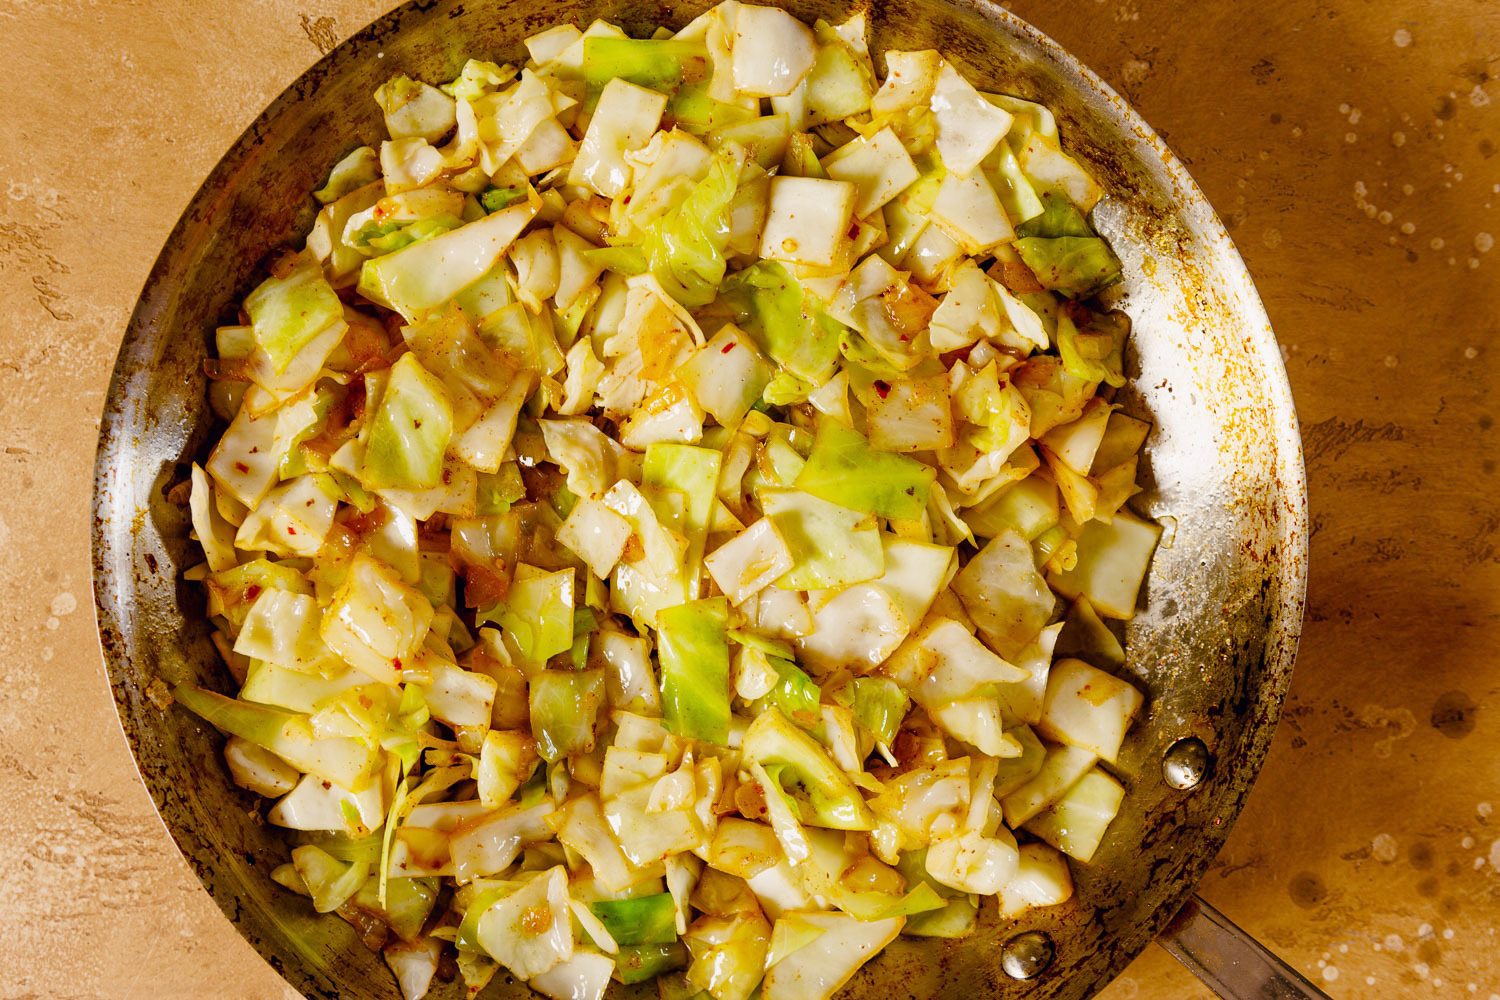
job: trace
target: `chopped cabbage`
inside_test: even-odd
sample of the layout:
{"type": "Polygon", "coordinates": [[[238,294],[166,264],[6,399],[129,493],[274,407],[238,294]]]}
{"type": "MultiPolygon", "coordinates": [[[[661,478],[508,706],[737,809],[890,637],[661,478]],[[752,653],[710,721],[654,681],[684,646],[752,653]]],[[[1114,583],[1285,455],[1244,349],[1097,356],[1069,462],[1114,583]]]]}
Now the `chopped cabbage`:
{"type": "Polygon", "coordinates": [[[400,683],[402,672],[425,638],[433,616],[432,606],[421,593],[407,584],[390,568],[361,552],[355,556],[342,586],[337,590],[322,617],[319,630],[324,643],[347,662],[376,680],[395,685],[400,683]]]}
{"type": "Polygon", "coordinates": [[[817,608],[812,617],[812,628],[798,640],[799,651],[818,668],[828,670],[844,667],[860,670],[867,670],[882,662],[896,650],[913,625],[890,589],[874,582],[850,585],[817,608]]]}
{"type": "Polygon", "coordinates": [[[788,572],[793,567],[793,555],[770,517],[761,519],[707,556],[705,566],[715,582],[735,606],[740,605],[788,572]]]}
{"type": "Polygon", "coordinates": [[[789,14],[776,8],[741,3],[736,6],[731,60],[734,89],[741,95],[755,97],[774,97],[791,93],[812,68],[816,54],[813,31],[789,14]]]}
{"type": "Polygon", "coordinates": [[[970,831],[935,842],[927,849],[926,864],[928,873],[940,883],[961,891],[992,896],[1000,892],[1015,875],[1019,864],[1019,852],[1013,835],[1001,828],[996,837],[986,837],[976,832],[970,831]]]}
{"type": "Polygon", "coordinates": [[[348,194],[379,179],[378,155],[374,149],[368,146],[360,146],[351,151],[333,167],[323,188],[313,192],[319,202],[326,205],[336,201],[348,194]]]}
{"type": "Polygon", "coordinates": [[[1063,658],[1053,665],[1048,678],[1046,695],[1038,728],[1043,736],[1090,752],[1110,763],[1115,762],[1127,730],[1145,700],[1135,687],[1080,660],[1063,658]]]}
{"type": "Polygon", "coordinates": [[[1015,916],[1030,908],[1058,905],[1068,900],[1073,895],[1073,882],[1065,859],[1054,849],[1045,844],[1029,843],[1020,846],[1017,870],[1001,891],[1001,916],[1015,916]]]}
{"type": "Polygon", "coordinates": [[[650,225],[643,241],[646,265],[671,295],[686,307],[693,308],[705,305],[713,300],[726,271],[725,251],[731,234],[729,211],[740,173],[740,158],[735,149],[713,156],[706,176],[691,188],[679,206],[650,225]]]}
{"type": "Polygon", "coordinates": [[[684,498],[680,528],[687,541],[683,574],[688,591],[695,587],[714,508],[716,490],[722,466],[722,456],[716,450],[671,442],[659,442],[648,445],[642,465],[642,481],[645,486],[667,493],[674,493],[684,498]]]}
{"type": "Polygon", "coordinates": [[[595,648],[606,666],[606,680],[610,704],[619,709],[644,709],[654,713],[659,712],[660,702],[659,690],[649,657],[650,644],[643,638],[612,631],[596,633],[595,648]]]}
{"type": "Polygon", "coordinates": [[[267,798],[284,795],[295,787],[299,778],[299,772],[272,752],[238,736],[231,736],[225,745],[224,756],[234,782],[241,787],[267,798]]]}
{"type": "Polygon", "coordinates": [[[936,471],[918,460],[877,450],[858,432],[835,421],[825,420],[820,424],[812,450],[805,465],[795,481],[796,487],[816,497],[847,508],[863,511],[892,519],[917,519],[926,508],[929,491],[936,477],[936,471]]]}
{"type": "Polygon", "coordinates": [[[982,171],[976,170],[967,176],[949,173],[944,176],[931,209],[933,220],[947,231],[960,245],[966,253],[977,254],[1015,238],[1015,233],[994,189],[982,171]]]}
{"type": "Polygon", "coordinates": [[[1125,651],[1119,639],[1100,618],[1087,598],[1078,598],[1070,607],[1064,628],[1060,631],[1054,652],[1059,656],[1078,658],[1109,671],[1118,671],[1126,662],[1125,651]]]}
{"type": "Polygon", "coordinates": [[[955,443],[955,431],[949,378],[945,375],[935,375],[922,378],[904,378],[882,381],[872,386],[874,391],[865,403],[870,445],[878,451],[906,453],[951,448],[955,443]]]}
{"type": "Polygon", "coordinates": [[[727,916],[707,915],[698,919],[688,930],[684,940],[692,956],[692,962],[686,975],[688,986],[700,988],[715,1000],[749,1000],[763,977],[771,929],[759,911],[727,916]]]}
{"type": "Polygon", "coordinates": [[[228,698],[190,685],[178,685],[172,692],[176,701],[215,727],[272,752],[297,769],[350,790],[362,787],[375,763],[377,751],[356,740],[344,738],[314,738],[307,716],[270,707],[228,698]]]}
{"type": "Polygon", "coordinates": [[[440,660],[428,667],[430,681],[424,687],[423,696],[431,717],[455,729],[489,727],[497,686],[495,679],[485,674],[463,670],[453,664],[440,660]]]}
{"type": "Polygon", "coordinates": [[[1015,242],[1015,247],[1026,265],[1045,288],[1073,298],[1085,298],[1118,281],[1122,274],[1120,262],[1106,242],[1098,237],[1081,237],[1069,236],[1049,239],[1036,237],[1019,238],[1015,242]]]}
{"type": "Polygon", "coordinates": [[[599,798],[594,794],[586,794],[572,799],[558,810],[555,821],[559,841],[587,861],[594,879],[607,891],[616,892],[625,890],[641,882],[645,876],[625,855],[608,827],[599,798]]]}
{"type": "Polygon", "coordinates": [[[453,407],[441,381],[421,365],[414,353],[402,356],[391,369],[369,429],[360,479],[372,489],[431,489],[441,484],[444,458],[454,427],[453,407]]]}
{"type": "Polygon", "coordinates": [[[857,13],[842,25],[831,26],[821,20],[815,26],[815,37],[819,43],[812,67],[804,82],[805,125],[809,127],[829,124],[860,114],[868,109],[875,90],[874,73],[867,47],[867,25],[863,13],[857,13]]]}
{"type": "Polygon", "coordinates": [[[1085,524],[1078,539],[1077,562],[1071,569],[1051,574],[1049,582],[1066,598],[1087,597],[1095,609],[1107,617],[1128,620],[1134,616],[1138,595],[1161,533],[1160,526],[1122,512],[1107,523],[1095,520],[1085,524]]]}
{"type": "Polygon", "coordinates": [[[882,677],[860,677],[853,680],[854,696],[853,708],[856,720],[867,730],[878,744],[888,750],[909,710],[910,696],[898,683],[882,677]]]}
{"type": "Polygon", "coordinates": [[[623,554],[631,535],[630,523],[600,502],[584,496],[575,505],[557,531],[557,540],[567,546],[584,560],[595,575],[602,579],[608,577],[623,554]]]}
{"type": "Polygon", "coordinates": [[[996,797],[1003,798],[1026,784],[1040,772],[1046,753],[1045,748],[1029,725],[1022,724],[1012,728],[1008,733],[1022,749],[1019,755],[998,759],[993,793],[996,797]]]}
{"type": "Polygon", "coordinates": [[[1034,541],[1045,532],[1057,526],[1060,518],[1058,491],[1055,482],[1034,474],[1011,485],[984,504],[963,513],[964,520],[977,535],[994,536],[1011,529],[1028,541],[1034,541]]]}
{"type": "Polygon", "coordinates": [[[660,89],[673,89],[682,82],[684,75],[701,67],[706,57],[706,47],[696,42],[667,39],[637,39],[597,36],[583,40],[583,78],[590,87],[603,88],[611,79],[622,79],[645,88],[660,89]]]}
{"type": "Polygon", "coordinates": [[[867,961],[893,940],[901,930],[906,918],[901,915],[870,922],[839,913],[807,913],[798,915],[799,920],[823,932],[767,969],[762,990],[764,1000],[828,1000],[867,961]]]}
{"type": "Polygon", "coordinates": [[[550,764],[572,754],[589,752],[594,747],[598,714],[605,699],[603,672],[593,670],[581,671],[542,670],[529,678],[529,709],[532,731],[541,757],[550,764]]]}
{"type": "Polygon", "coordinates": [[[1101,842],[1108,826],[1118,812],[1125,793],[1120,783],[1100,769],[1096,768],[1087,773],[1047,809],[1030,819],[1024,826],[1027,830],[1071,857],[1085,863],[1091,861],[1101,842]]]}
{"type": "Polygon", "coordinates": [[[309,775],[303,775],[295,787],[285,794],[267,814],[269,823],[291,829],[307,831],[338,831],[354,838],[366,836],[382,825],[386,813],[381,783],[376,780],[359,792],[352,792],[309,775]]]}
{"type": "Polygon", "coordinates": [[[811,825],[847,830],[869,829],[873,823],[872,816],[855,786],[813,739],[793,724],[776,708],[768,708],[759,715],[746,732],[741,747],[742,761],[747,765],[778,768],[779,781],[773,777],[783,794],[789,794],[788,784],[806,795],[806,803],[794,797],[800,820],[811,825]]]}
{"type": "Polygon", "coordinates": [[[516,731],[489,730],[485,735],[475,776],[479,800],[488,808],[495,809],[503,805],[532,774],[538,759],[535,743],[529,734],[516,731]]]}
{"type": "Polygon", "coordinates": [[[731,324],[726,324],[708,343],[698,350],[680,371],[680,378],[697,403],[723,427],[736,428],[760,399],[763,391],[772,378],[772,367],[751,339],[731,324]]]}
{"type": "Polygon", "coordinates": [[[537,876],[517,891],[494,900],[478,917],[475,930],[477,942],[485,952],[518,977],[529,979],[550,971],[573,956],[575,944],[568,904],[566,868],[559,866],[537,876]]]}
{"type": "Polygon", "coordinates": [[[310,715],[322,704],[350,689],[368,684],[370,679],[362,672],[348,667],[330,678],[283,668],[262,660],[252,660],[239,694],[242,700],[310,715]]]}
{"type": "Polygon", "coordinates": [[[605,85],[569,173],[569,182],[586,187],[605,197],[615,197],[622,193],[629,180],[631,169],[625,154],[644,146],[656,130],[667,102],[667,96],[617,77],[605,85]]]}
{"type": "Polygon", "coordinates": [[[663,718],[668,729],[680,736],[722,744],[727,741],[729,718],[729,655],[725,631],[728,612],[726,602],[721,598],[688,603],[659,611],[656,618],[660,662],[663,718]]]}
{"type": "Polygon", "coordinates": [[[449,833],[449,850],[452,862],[452,874],[459,883],[469,883],[478,878],[498,874],[512,865],[526,844],[548,840],[552,835],[550,821],[555,808],[549,799],[543,799],[533,804],[521,803],[505,806],[496,811],[460,821],[449,833]]]}
{"type": "Polygon", "coordinates": [[[918,179],[919,172],[898,136],[888,127],[867,138],[858,138],[837,149],[823,161],[822,166],[830,178],[855,184],[858,198],[854,205],[854,217],[864,219],[882,207],[918,179]]]}
{"type": "Polygon", "coordinates": [[[847,181],[778,175],[770,181],[768,206],[759,249],[760,256],[767,259],[818,267],[832,267],[845,245],[858,190],[854,184],[847,181]]]}
{"type": "Polygon", "coordinates": [[[979,91],[938,51],[871,53],[867,14],[808,25],[777,8],[727,0],[675,31],[634,38],[604,20],[532,33],[522,67],[469,59],[451,81],[393,77],[373,95],[386,129],[330,170],[304,247],[274,256],[235,323],[214,330],[208,403],[227,426],[175,489],[205,560],[193,568],[234,697],[182,684],[175,700],[223,732],[228,778],[269,801],[261,818],[293,837],[294,857],[272,877],[321,913],[336,910],[378,945],[407,1000],[418,1000],[453,961],[472,996],[503,967],[544,997],[589,999],[654,978],[663,997],[827,998],[896,934],[957,938],[973,932],[986,895],[1008,920],[1071,897],[1070,860],[1092,859],[1125,792],[1101,767],[1133,759],[1130,726],[1145,706],[1107,619],[1132,615],[1160,530],[1128,510],[1151,425],[1125,413],[1130,321],[1087,299],[1122,277],[1122,262],[1089,219],[1103,193],[1042,104],[979,91]]]}
{"type": "Polygon", "coordinates": [[[362,861],[341,861],[314,845],[303,845],[292,850],[292,861],[302,885],[307,889],[317,913],[327,913],[339,909],[356,893],[369,877],[370,864],[362,861]]]}
{"type": "Polygon", "coordinates": [[[429,938],[419,942],[411,943],[399,941],[387,945],[381,953],[398,981],[404,1000],[421,1000],[426,996],[437,970],[441,951],[441,941],[429,938]]]}
{"type": "Polygon", "coordinates": [[[965,565],[954,580],[954,589],[978,627],[1004,655],[1016,655],[1031,641],[1051,617],[1056,602],[1045,581],[1036,569],[1031,547],[1020,535],[1008,530],[997,535],[965,565]]]}
{"type": "Polygon", "coordinates": [[[430,142],[435,142],[452,129],[456,121],[456,111],[454,99],[437,88],[402,75],[396,75],[375,91],[375,99],[384,113],[387,131],[395,139],[418,137],[430,142]]]}
{"type": "MultiPolygon", "coordinates": [[[[1082,213],[1091,210],[1101,197],[1102,189],[1074,159],[1061,151],[1057,139],[1054,121],[1053,128],[1045,131],[1040,129],[1033,130],[1018,152],[1019,165],[1039,188],[1060,190],[1082,213]]],[[[1041,108],[1041,113],[1051,119],[1051,113],[1041,108]]]]}
{"type": "Polygon", "coordinates": [[[739,272],[726,282],[727,297],[738,315],[740,324],[754,337],[769,357],[790,373],[814,383],[824,381],[832,375],[839,357],[839,332],[836,325],[813,309],[797,280],[781,264],[763,260],[739,272]]]}
{"type": "Polygon", "coordinates": [[[1016,790],[1002,797],[1001,802],[1006,824],[1012,828],[1018,828],[1028,820],[1057,801],[1093,767],[1097,759],[1094,754],[1086,750],[1066,746],[1049,748],[1036,775],[1016,790]]]}
{"type": "Polygon", "coordinates": [[[449,301],[489,272],[536,214],[541,202],[535,197],[493,213],[451,231],[366,261],[361,269],[358,290],[367,299],[401,313],[409,321],[449,301]]]}
{"type": "Polygon", "coordinates": [[[916,107],[927,105],[935,88],[939,71],[943,64],[941,55],[934,50],[906,51],[892,50],[885,53],[887,76],[871,100],[871,110],[875,115],[882,116],[916,107]]]}
{"type": "Polygon", "coordinates": [[[884,557],[879,530],[872,517],[798,490],[766,490],[759,496],[762,508],[792,552],[793,566],[776,581],[776,586],[795,591],[843,587],[879,577],[884,570],[884,557]]]}
{"type": "Polygon", "coordinates": [[[741,878],[750,879],[781,862],[783,855],[774,831],[767,825],[727,815],[719,821],[706,859],[712,868],[741,878]]]}
{"type": "Polygon", "coordinates": [[[239,560],[235,552],[235,530],[218,511],[212,492],[212,487],[204,470],[194,462],[191,469],[190,515],[195,537],[203,549],[210,571],[217,572],[232,568],[238,564],[239,560]]]}
{"type": "Polygon", "coordinates": [[[548,971],[533,977],[529,982],[532,989],[551,1000],[602,1000],[609,986],[617,963],[607,955],[578,948],[571,957],[548,971]]]}
{"type": "Polygon", "coordinates": [[[626,945],[665,944],[677,938],[675,902],[669,893],[657,893],[616,900],[603,900],[592,903],[590,907],[617,943],[626,945]]]}
{"type": "Polygon", "coordinates": [[[898,371],[910,371],[919,364],[930,343],[925,331],[937,306],[936,300],[877,254],[867,256],[839,285],[832,304],[834,317],[857,331],[878,355],[878,363],[898,371]]]}
{"type": "Polygon", "coordinates": [[[591,423],[582,419],[544,420],[537,422],[548,453],[567,474],[569,490],[579,497],[602,497],[615,482],[619,464],[623,456],[623,449],[591,423]]]}
{"type": "Polygon", "coordinates": [[[951,173],[965,176],[972,175],[1009,130],[1012,120],[1009,113],[987,101],[950,63],[943,61],[936,75],[929,99],[929,106],[936,121],[936,144],[944,165],[951,173]]]}
{"type": "Polygon", "coordinates": [[[667,974],[680,969],[688,964],[689,956],[686,948],[678,940],[667,944],[628,946],[621,947],[615,961],[616,974],[622,984],[630,985],[655,979],[659,982],[665,982],[667,974]]]}
{"type": "Polygon", "coordinates": [[[340,670],[342,665],[325,644],[320,633],[323,611],[313,596],[275,589],[262,590],[251,606],[232,647],[236,653],[295,671],[318,674],[340,670]]]}
{"type": "MultiPolygon", "coordinates": [[[[284,277],[270,277],[247,296],[244,305],[252,324],[257,352],[263,354],[275,375],[285,372],[293,359],[329,327],[343,323],[343,305],[315,262],[302,256],[284,277]]],[[[321,358],[314,369],[321,366],[321,358]]]]}
{"type": "Polygon", "coordinates": [[[1122,386],[1125,380],[1122,368],[1124,342],[1128,332],[1128,323],[1116,314],[1091,317],[1093,324],[1080,331],[1065,311],[1058,315],[1057,338],[1059,352],[1066,370],[1075,377],[1094,382],[1105,382],[1116,387],[1122,386]]]}

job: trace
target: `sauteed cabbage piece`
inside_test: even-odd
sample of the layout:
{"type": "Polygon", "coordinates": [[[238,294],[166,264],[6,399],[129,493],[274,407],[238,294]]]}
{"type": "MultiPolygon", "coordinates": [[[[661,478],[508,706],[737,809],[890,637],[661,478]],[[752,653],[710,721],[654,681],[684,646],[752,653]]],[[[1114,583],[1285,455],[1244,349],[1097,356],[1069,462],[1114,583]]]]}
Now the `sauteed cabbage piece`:
{"type": "Polygon", "coordinates": [[[292,846],[275,880],[352,923],[383,953],[408,999],[426,993],[447,950],[474,992],[502,968],[548,997],[599,998],[611,983],[659,979],[664,996],[820,1000],[898,935],[962,937],[988,905],[1006,919],[1071,897],[1069,865],[1092,859],[1125,792],[1111,769],[1144,702],[1107,620],[1130,619],[1160,531],[1127,509],[1148,426],[1115,405],[1129,323],[1093,297],[1120,277],[1120,262],[1088,221],[1101,189],[1066,151],[1046,107],[979,89],[938,52],[886,52],[878,74],[863,19],[806,25],[777,9],[728,1],[681,28],[635,40],[611,24],[561,25],[529,38],[521,64],[471,60],[456,79],[436,85],[397,75],[375,94],[390,137],[332,167],[305,248],[279,257],[217,340],[210,401],[228,425],[182,492],[206,561],[193,569],[238,696],[181,685],[176,700],[225,733],[229,777],[260,797],[292,846]]]}

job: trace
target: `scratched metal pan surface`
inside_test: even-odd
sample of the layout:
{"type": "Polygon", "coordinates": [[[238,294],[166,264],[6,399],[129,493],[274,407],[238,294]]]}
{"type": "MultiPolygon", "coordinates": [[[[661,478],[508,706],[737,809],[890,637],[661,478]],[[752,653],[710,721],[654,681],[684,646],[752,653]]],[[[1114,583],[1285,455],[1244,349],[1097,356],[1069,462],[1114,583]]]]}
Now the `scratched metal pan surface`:
{"type": "MultiPolygon", "coordinates": [[[[1128,671],[1150,696],[1116,771],[1130,792],[1093,865],[1078,867],[1075,900],[1004,923],[988,907],[976,933],[963,941],[901,940],[855,976],[844,997],[1086,997],[1105,986],[1157,934],[1193,889],[1226,838],[1266,753],[1289,680],[1303,613],[1307,534],[1305,483],[1296,418],[1279,352],[1251,280],[1220,222],[1180,163],[1120,97],[1043,34],[985,0],[880,0],[870,9],[875,48],[940,48],[983,88],[1036,98],[1057,112],[1066,144],[1091,167],[1109,193],[1096,217],[1126,265],[1118,303],[1134,320],[1127,408],[1155,422],[1142,465],[1146,488],[1137,507],[1167,527],[1136,617],[1127,627],[1128,671]],[[1164,748],[1188,734],[1202,738],[1216,758],[1211,777],[1190,794],[1167,788],[1159,766],[1164,748]],[[1039,979],[1024,984],[1005,977],[999,944],[1013,933],[1034,928],[1053,936],[1057,959],[1039,979]]],[[[309,997],[373,1000],[400,996],[382,961],[337,917],[316,918],[304,901],[273,884],[268,873],[287,856],[280,834],[256,821],[254,799],[228,782],[216,734],[179,708],[160,708],[149,693],[190,678],[223,690],[229,681],[209,641],[199,595],[179,575],[198,559],[185,514],[164,497],[210,440],[202,365],[214,326],[230,317],[270,251],[299,241],[312,222],[311,191],[349,148],[378,140],[382,123],[371,93],[393,71],[436,81],[454,76],[467,56],[518,59],[523,37],[554,23],[609,18],[640,34],[661,23],[680,25],[707,5],[657,6],[610,0],[522,0],[468,5],[451,1],[398,8],[328,55],[278,98],[227,153],[189,205],[154,267],[123,341],[102,424],[94,506],[95,589],[105,661],[122,725],[167,830],[228,918],[290,984],[309,997]]],[[[792,0],[786,6],[799,17],[841,20],[853,11],[835,0],[792,0]]],[[[501,976],[488,997],[529,995],[501,976]]],[[[433,993],[445,1000],[462,994],[450,983],[433,993]]]]}

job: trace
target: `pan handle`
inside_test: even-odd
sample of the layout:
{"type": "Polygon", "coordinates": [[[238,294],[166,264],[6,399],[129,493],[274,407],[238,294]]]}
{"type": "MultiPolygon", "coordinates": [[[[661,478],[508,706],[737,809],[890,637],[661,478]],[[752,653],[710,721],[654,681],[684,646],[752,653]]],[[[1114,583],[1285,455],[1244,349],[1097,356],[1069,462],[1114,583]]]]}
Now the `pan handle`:
{"type": "Polygon", "coordinates": [[[1224,1000],[1329,1000],[1326,994],[1197,895],[1191,898],[1158,939],[1161,945],[1224,1000]]]}

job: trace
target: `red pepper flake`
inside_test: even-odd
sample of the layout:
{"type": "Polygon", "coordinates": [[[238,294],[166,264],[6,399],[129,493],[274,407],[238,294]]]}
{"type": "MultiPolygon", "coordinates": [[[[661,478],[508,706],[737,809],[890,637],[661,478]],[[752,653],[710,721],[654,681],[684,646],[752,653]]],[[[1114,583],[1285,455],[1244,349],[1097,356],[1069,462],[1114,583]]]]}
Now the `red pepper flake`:
{"type": "Polygon", "coordinates": [[[289,536],[295,536],[297,533],[293,526],[288,525],[286,531],[289,536]]]}
{"type": "Polygon", "coordinates": [[[246,474],[250,471],[249,467],[246,463],[239,461],[234,462],[234,467],[238,472],[246,474]]]}
{"type": "Polygon", "coordinates": [[[399,670],[403,669],[402,665],[402,661],[398,658],[392,658],[392,664],[394,669],[399,671],[399,670]]]}
{"type": "Polygon", "coordinates": [[[726,354],[730,353],[736,345],[735,342],[730,342],[721,348],[721,353],[726,354]]]}
{"type": "Polygon", "coordinates": [[[251,584],[244,590],[244,596],[247,601],[253,601],[261,594],[262,590],[261,586],[257,584],[251,584]]]}
{"type": "Polygon", "coordinates": [[[873,382],[873,387],[882,400],[887,398],[891,390],[891,386],[886,382],[882,380],[877,380],[873,382]]]}

